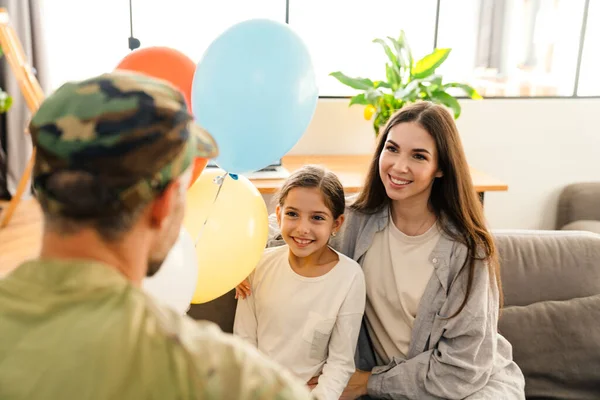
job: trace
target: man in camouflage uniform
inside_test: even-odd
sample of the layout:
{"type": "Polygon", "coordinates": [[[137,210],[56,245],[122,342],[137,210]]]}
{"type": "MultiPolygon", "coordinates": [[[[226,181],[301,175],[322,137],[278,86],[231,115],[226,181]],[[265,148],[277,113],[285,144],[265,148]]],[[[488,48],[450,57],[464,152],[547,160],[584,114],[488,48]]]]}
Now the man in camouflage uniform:
{"type": "Polygon", "coordinates": [[[130,73],[110,73],[81,82],[65,84],[44,102],[32,119],[29,129],[37,149],[34,183],[46,219],[40,258],[24,263],[0,283],[0,400],[29,399],[306,399],[311,397],[304,385],[237,338],[223,333],[212,323],[194,321],[156,303],[139,288],[143,278],[156,272],[176,240],[184,214],[186,190],[190,180],[193,157],[216,157],[217,147],[212,137],[193,123],[182,94],[165,82],[130,73]]]}

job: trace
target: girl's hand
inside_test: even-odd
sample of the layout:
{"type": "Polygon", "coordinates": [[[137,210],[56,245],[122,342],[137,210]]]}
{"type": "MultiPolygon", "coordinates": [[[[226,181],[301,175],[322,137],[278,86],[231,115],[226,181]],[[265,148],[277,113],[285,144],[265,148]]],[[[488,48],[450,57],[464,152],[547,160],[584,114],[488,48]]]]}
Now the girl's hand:
{"type": "Polygon", "coordinates": [[[245,279],[245,280],[238,285],[237,285],[235,289],[236,289],[235,299],[236,299],[240,298],[245,299],[246,297],[251,295],[251,291],[250,286],[248,279],[245,279]]]}
{"type": "Polygon", "coordinates": [[[369,377],[371,376],[371,372],[363,371],[357,369],[350,379],[339,400],[353,400],[359,397],[367,394],[367,388],[369,377]]]}
{"type": "Polygon", "coordinates": [[[319,377],[320,375],[313,377],[307,382],[307,386],[308,386],[310,390],[313,390],[318,384],[319,377]]]}

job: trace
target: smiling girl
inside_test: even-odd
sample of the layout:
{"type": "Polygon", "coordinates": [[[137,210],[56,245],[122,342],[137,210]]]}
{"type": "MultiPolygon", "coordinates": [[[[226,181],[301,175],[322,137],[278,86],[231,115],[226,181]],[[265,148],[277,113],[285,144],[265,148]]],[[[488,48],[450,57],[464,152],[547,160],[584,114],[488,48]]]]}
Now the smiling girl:
{"type": "Polygon", "coordinates": [[[365,306],[365,284],[362,270],[356,262],[329,247],[329,240],[337,235],[344,221],[345,198],[342,185],[334,174],[316,166],[306,166],[291,174],[279,193],[276,216],[285,245],[267,249],[255,270],[248,280],[253,295],[238,302],[233,333],[246,339],[262,352],[290,370],[306,382],[314,376],[321,375],[313,393],[318,399],[338,399],[355,370],[354,355],[365,306]]]}

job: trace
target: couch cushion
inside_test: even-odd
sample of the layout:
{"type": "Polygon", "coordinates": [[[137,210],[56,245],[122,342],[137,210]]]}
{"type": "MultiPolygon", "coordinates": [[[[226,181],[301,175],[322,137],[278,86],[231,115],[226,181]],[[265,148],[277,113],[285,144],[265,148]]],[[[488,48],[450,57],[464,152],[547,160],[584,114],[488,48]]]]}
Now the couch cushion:
{"type": "Polygon", "coordinates": [[[600,235],[588,232],[560,231],[494,230],[493,233],[499,254],[505,299],[505,306],[526,305],[542,301],[557,300],[565,300],[593,295],[600,293],[600,235]]]}
{"type": "Polygon", "coordinates": [[[191,317],[197,320],[207,320],[215,323],[225,332],[232,333],[235,316],[237,301],[235,298],[235,288],[229,292],[209,302],[201,304],[192,304],[187,314],[191,317]]]}
{"type": "Polygon", "coordinates": [[[513,345],[513,358],[522,370],[526,380],[526,394],[528,398],[567,399],[600,399],[600,353],[599,349],[600,337],[600,295],[564,301],[555,301],[543,302],[522,307],[516,306],[505,308],[502,312],[499,324],[499,330],[513,345]]]}
{"type": "Polygon", "coordinates": [[[565,225],[560,229],[564,230],[587,231],[596,233],[600,234],[600,221],[592,220],[578,220],[565,225]]]}
{"type": "MultiPolygon", "coordinates": [[[[518,305],[526,305],[540,301],[555,300],[566,300],[579,297],[584,297],[600,293],[600,235],[584,232],[562,231],[497,230],[493,232],[500,258],[505,300],[505,306],[518,305]]],[[[192,305],[188,313],[192,318],[209,320],[218,324],[225,332],[232,332],[233,323],[236,309],[235,289],[219,298],[204,304],[192,305]]]]}

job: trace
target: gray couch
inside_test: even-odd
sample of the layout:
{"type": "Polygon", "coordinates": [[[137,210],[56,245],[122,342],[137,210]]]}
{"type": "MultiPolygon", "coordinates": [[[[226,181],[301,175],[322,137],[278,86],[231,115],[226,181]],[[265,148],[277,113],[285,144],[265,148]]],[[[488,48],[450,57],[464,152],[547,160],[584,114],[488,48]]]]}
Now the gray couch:
{"type": "Polygon", "coordinates": [[[526,378],[526,393],[528,399],[600,399],[600,235],[588,232],[570,231],[496,231],[494,234],[500,257],[505,301],[499,324],[499,331],[513,344],[513,357],[522,370],[526,378]]]}
{"type": "Polygon", "coordinates": [[[564,188],[559,197],[556,224],[556,229],[569,230],[579,230],[600,233],[600,182],[584,182],[569,185],[564,188]]]}
{"type": "MultiPolygon", "coordinates": [[[[600,399],[600,235],[587,232],[563,231],[494,231],[501,262],[505,304],[499,323],[499,331],[513,344],[513,356],[526,376],[526,392],[528,399],[600,399]]],[[[236,302],[233,291],[207,304],[193,305],[189,313],[193,318],[213,320],[226,332],[232,331],[236,302]]]]}

